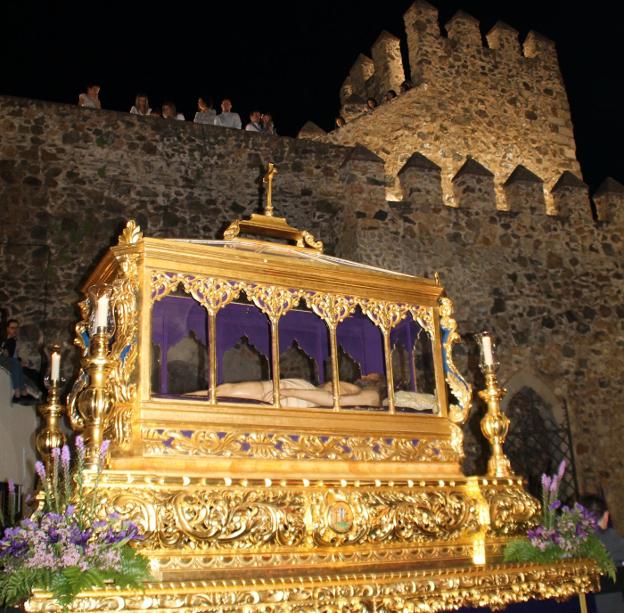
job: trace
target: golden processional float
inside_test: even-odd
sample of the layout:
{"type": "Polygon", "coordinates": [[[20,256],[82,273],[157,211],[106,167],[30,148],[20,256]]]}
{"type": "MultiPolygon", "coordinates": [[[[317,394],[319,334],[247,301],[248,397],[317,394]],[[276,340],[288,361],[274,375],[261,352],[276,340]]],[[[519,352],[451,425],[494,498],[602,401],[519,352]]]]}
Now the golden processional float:
{"type": "MultiPolygon", "coordinates": [[[[66,404],[71,427],[84,435],[91,464],[84,479],[91,488],[102,440],[112,441],[97,491],[101,512],[116,512],[140,525],[146,536],[139,549],[150,559],[154,580],[138,592],[111,587],[81,593],[72,608],[79,610],[228,611],[442,611],[465,606],[489,606],[495,609],[532,598],[565,598],[597,588],[598,567],[592,560],[570,560],[548,565],[502,563],[503,545],[535,524],[540,504],[525,491],[522,478],[513,474],[502,449],[509,421],[498,409],[501,395],[488,342],[484,343],[486,389],[478,394],[488,405],[481,427],[492,449],[486,476],[464,476],[460,464],[463,454],[462,425],[468,417],[473,393],[452,362],[453,345],[459,341],[451,302],[439,282],[324,256],[321,243],[272,214],[269,166],[266,214],[231,223],[221,241],[174,240],[145,237],[134,221],[128,222],[116,246],[110,248],[86,282],[76,340],[82,351],[82,367],[66,404]],[[177,356],[195,356],[186,370],[177,356]]],[[[42,412],[46,418],[43,437],[53,447],[61,405],[55,392],[42,412]]],[[[29,611],[59,610],[48,594],[38,592],[26,603],[29,611]]]]}

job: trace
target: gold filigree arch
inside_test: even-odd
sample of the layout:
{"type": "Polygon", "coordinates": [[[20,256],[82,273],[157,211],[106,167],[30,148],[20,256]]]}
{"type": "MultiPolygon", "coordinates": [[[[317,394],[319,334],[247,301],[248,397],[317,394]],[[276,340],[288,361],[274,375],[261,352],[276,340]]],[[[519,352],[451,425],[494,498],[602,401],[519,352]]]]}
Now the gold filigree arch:
{"type": "Polygon", "coordinates": [[[305,292],[303,297],[309,308],[329,325],[336,326],[353,313],[358,303],[356,299],[352,297],[334,294],[329,294],[317,292],[305,292]]]}

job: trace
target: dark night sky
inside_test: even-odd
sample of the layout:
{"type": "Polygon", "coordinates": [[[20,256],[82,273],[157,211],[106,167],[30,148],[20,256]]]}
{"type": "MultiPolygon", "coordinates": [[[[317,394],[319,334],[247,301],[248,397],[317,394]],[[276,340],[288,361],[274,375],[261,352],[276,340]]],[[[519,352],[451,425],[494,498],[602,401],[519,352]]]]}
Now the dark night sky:
{"type": "MultiPolygon", "coordinates": [[[[273,111],[279,133],[293,136],[308,118],[328,130],[337,112],[339,88],[359,51],[367,54],[382,28],[404,38],[402,15],[412,2],[405,0],[365,3],[352,1],[278,2],[259,4],[171,2],[167,11],[164,3],[137,2],[131,3],[10,0],[1,4],[0,51],[3,61],[0,93],[74,104],[87,81],[99,81],[104,108],[128,111],[138,90],[146,90],[154,107],[172,98],[188,119],[193,117],[197,96],[231,97],[244,122],[251,107],[273,111]]],[[[555,40],[571,105],[579,156],[586,180],[593,189],[609,174],[624,183],[624,126],[621,97],[624,26],[610,3],[593,3],[575,8],[572,2],[555,0],[494,2],[489,0],[434,0],[443,24],[460,8],[480,19],[484,35],[499,18],[519,30],[522,39],[531,28],[555,40]]]]}

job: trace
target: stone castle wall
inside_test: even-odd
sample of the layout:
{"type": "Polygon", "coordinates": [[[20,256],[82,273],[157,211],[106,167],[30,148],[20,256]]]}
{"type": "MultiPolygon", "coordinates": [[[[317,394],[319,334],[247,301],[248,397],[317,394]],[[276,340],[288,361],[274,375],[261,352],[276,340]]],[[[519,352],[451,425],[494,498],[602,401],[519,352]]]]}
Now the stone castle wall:
{"type": "MultiPolygon", "coordinates": [[[[279,168],[273,197],[278,213],[327,241],[329,253],[419,275],[439,271],[450,296],[454,299],[461,333],[465,335],[489,327],[500,343],[501,378],[538,390],[548,388],[557,402],[570,416],[576,461],[582,490],[605,490],[615,509],[624,509],[624,496],[619,485],[624,475],[624,460],[619,448],[624,429],[622,372],[624,368],[622,299],[624,196],[618,183],[610,180],[595,200],[602,221],[592,219],[586,187],[568,176],[556,188],[559,215],[545,215],[542,185],[520,170],[506,188],[518,204],[505,212],[478,195],[489,193],[491,176],[470,170],[456,182],[463,197],[459,208],[447,207],[440,168],[420,154],[411,155],[400,175],[401,202],[386,202],[384,160],[362,146],[347,147],[128,115],[4,97],[0,99],[0,306],[8,315],[21,317],[33,360],[40,346],[62,340],[66,365],[77,356],[71,345],[77,290],[89,267],[116,237],[125,219],[136,218],[149,236],[216,238],[226,222],[259,209],[262,168],[271,159],[279,168]]],[[[459,362],[470,380],[478,380],[474,348],[467,335],[468,349],[459,362]]],[[[475,444],[468,429],[468,445],[475,444]]],[[[472,429],[480,416],[474,412],[472,429]]],[[[624,521],[620,510],[615,521],[624,521]]]]}
{"type": "Polygon", "coordinates": [[[401,168],[416,151],[440,166],[444,201],[448,206],[461,206],[462,195],[453,183],[466,173],[466,160],[475,161],[493,174],[494,190],[489,197],[501,209],[512,208],[502,187],[519,165],[529,170],[544,184],[546,205],[551,213],[557,208],[549,192],[566,171],[581,179],[568,102],[553,42],[531,31],[520,46],[517,31],[500,21],[486,35],[488,46],[483,46],[479,21],[460,11],[445,25],[446,37],[440,31],[437,8],[419,0],[404,15],[410,70],[402,65],[399,39],[384,31],[372,46],[372,59],[360,54],[341,89],[341,107],[347,124],[327,135],[313,134],[313,138],[339,144],[354,145],[359,142],[385,160],[389,196],[394,200],[402,197],[397,177],[401,168]],[[382,102],[387,89],[397,90],[405,74],[413,81],[414,88],[388,102],[382,102]],[[366,112],[365,101],[371,95],[381,103],[373,112],[366,112]]]}
{"type": "MultiPolygon", "coordinates": [[[[216,238],[229,222],[259,210],[262,190],[262,175],[270,159],[280,168],[274,194],[277,215],[286,214],[292,224],[313,229],[322,236],[331,251],[342,231],[343,218],[361,199],[385,209],[382,167],[376,166],[379,176],[352,149],[220,128],[134,116],[109,111],[93,112],[71,106],[0,97],[0,270],[0,307],[8,316],[19,316],[27,326],[21,330],[25,341],[31,343],[31,360],[38,361],[36,346],[57,339],[70,343],[79,283],[101,253],[119,233],[125,219],[136,218],[148,236],[216,238]]],[[[372,216],[376,211],[372,205],[365,215],[372,216]]]]}

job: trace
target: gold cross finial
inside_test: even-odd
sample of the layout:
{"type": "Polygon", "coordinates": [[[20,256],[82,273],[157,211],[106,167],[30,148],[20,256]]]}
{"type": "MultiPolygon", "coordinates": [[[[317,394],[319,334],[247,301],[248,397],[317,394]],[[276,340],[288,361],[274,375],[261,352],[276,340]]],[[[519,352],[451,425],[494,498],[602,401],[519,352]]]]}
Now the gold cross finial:
{"type": "Polygon", "coordinates": [[[277,173],[277,169],[273,163],[269,161],[267,172],[263,179],[263,183],[267,184],[266,193],[266,202],[264,214],[267,216],[273,216],[272,195],[272,186],[273,176],[277,173]]]}

